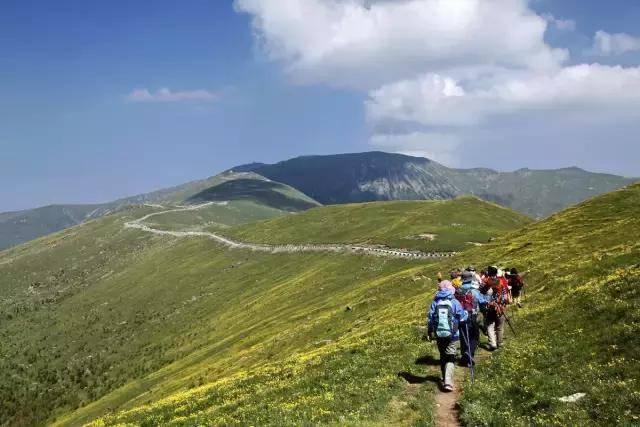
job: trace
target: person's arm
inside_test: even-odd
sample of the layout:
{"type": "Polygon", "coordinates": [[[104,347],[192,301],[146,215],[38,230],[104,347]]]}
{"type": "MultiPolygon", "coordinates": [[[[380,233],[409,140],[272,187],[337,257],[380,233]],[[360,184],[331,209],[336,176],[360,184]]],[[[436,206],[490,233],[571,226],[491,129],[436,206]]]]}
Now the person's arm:
{"type": "Polygon", "coordinates": [[[435,302],[432,302],[430,306],[429,310],[427,314],[427,329],[429,336],[433,331],[433,315],[435,311],[436,306],[435,302]]]}
{"type": "Polygon", "coordinates": [[[459,322],[462,323],[466,322],[468,318],[468,314],[467,312],[457,300],[454,300],[453,303],[454,313],[458,318],[459,322]]]}
{"type": "Polygon", "coordinates": [[[475,299],[478,306],[479,311],[484,309],[487,302],[485,296],[478,290],[473,290],[472,293],[473,294],[475,299]]]}

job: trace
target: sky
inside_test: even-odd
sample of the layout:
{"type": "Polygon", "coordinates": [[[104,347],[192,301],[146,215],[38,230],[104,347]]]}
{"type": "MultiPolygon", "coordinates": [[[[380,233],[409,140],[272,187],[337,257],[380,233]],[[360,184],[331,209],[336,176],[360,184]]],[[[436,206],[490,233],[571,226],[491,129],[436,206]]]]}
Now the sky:
{"type": "Polygon", "coordinates": [[[640,2],[621,0],[212,0],[175,0],[90,2],[77,0],[3,0],[0,4],[0,183],[0,211],[24,209],[54,203],[91,203],[107,201],[210,176],[235,165],[256,161],[275,162],[296,156],[379,150],[428,157],[452,167],[489,167],[500,170],[577,166],[590,170],[640,177],[640,2]]]}

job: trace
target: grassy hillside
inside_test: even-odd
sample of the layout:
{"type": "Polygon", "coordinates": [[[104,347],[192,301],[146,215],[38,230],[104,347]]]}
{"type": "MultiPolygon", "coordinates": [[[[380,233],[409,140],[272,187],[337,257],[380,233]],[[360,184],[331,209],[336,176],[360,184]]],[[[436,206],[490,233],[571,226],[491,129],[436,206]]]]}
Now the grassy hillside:
{"type": "Polygon", "coordinates": [[[576,167],[551,170],[540,170],[522,169],[512,172],[497,173],[486,169],[452,169],[451,180],[462,193],[471,194],[527,214],[535,218],[541,218],[592,197],[614,190],[623,186],[631,184],[634,180],[614,175],[589,172],[576,167]]]}
{"type": "Polygon", "coordinates": [[[490,261],[531,268],[530,287],[526,308],[515,315],[520,335],[487,365],[479,368],[480,383],[465,392],[463,406],[464,419],[471,425],[628,425],[640,423],[640,287],[640,244],[637,238],[640,233],[640,183],[630,187],[596,198],[515,233],[492,246],[464,255],[473,262],[490,261]],[[575,393],[587,393],[583,399],[575,403],[563,403],[557,399],[575,393]]]}
{"type": "MultiPolygon", "coordinates": [[[[175,240],[123,229],[124,222],[150,211],[131,210],[50,236],[3,253],[0,258],[1,315],[4,320],[0,325],[3,376],[0,382],[0,420],[25,425],[43,422],[50,416],[75,424],[97,417],[111,409],[132,407],[207,385],[242,387],[243,393],[210,395],[203,404],[208,410],[222,400],[237,402],[203,418],[216,423],[238,416],[243,397],[273,399],[272,411],[259,414],[266,406],[258,406],[242,417],[278,421],[280,415],[291,412],[292,420],[337,421],[342,417],[353,421],[385,416],[390,399],[405,386],[394,374],[411,362],[412,351],[403,360],[387,357],[407,345],[406,337],[415,331],[390,321],[387,327],[400,332],[392,341],[372,333],[381,328],[370,313],[384,311],[406,282],[411,283],[422,267],[405,272],[411,263],[362,257],[313,254],[288,254],[272,255],[224,249],[205,239],[175,240]],[[291,379],[282,383],[283,388],[269,388],[267,383],[284,377],[291,379]],[[303,404],[321,391],[317,407],[307,407],[303,404]],[[350,403],[362,403],[355,412],[350,403]]],[[[412,287],[424,289],[429,284],[420,278],[412,287]]],[[[431,413],[427,396],[422,404],[426,415],[431,413]]],[[[419,341],[412,338],[410,346],[418,352],[419,341]]]]}
{"type": "MultiPolygon", "coordinates": [[[[637,422],[638,394],[638,290],[640,243],[640,185],[634,186],[594,200],[441,262],[425,263],[349,255],[296,253],[275,255],[223,249],[207,239],[174,239],[123,228],[123,223],[153,210],[130,210],[0,253],[0,345],[1,357],[0,421],[20,425],[53,422],[71,426],[94,420],[96,425],[123,423],[192,425],[197,424],[279,425],[304,424],[431,425],[437,367],[414,362],[435,357],[435,346],[421,342],[419,328],[435,285],[429,278],[455,265],[501,263],[532,270],[526,308],[512,315],[521,335],[478,367],[476,385],[464,387],[463,418],[471,425],[516,425],[617,424],[637,422]],[[558,397],[584,391],[587,397],[573,404],[559,402],[558,397]],[[416,380],[411,385],[397,375],[407,372],[416,380]]],[[[404,236],[414,232],[413,221],[395,229],[404,236]]],[[[301,223],[298,232],[305,233],[310,224],[301,223]]]]}
{"type": "Polygon", "coordinates": [[[303,210],[320,205],[315,200],[286,185],[270,181],[251,172],[237,172],[229,171],[216,176],[170,188],[96,205],[57,205],[17,212],[0,213],[0,250],[79,224],[85,221],[111,214],[129,206],[145,204],[178,205],[185,203],[198,203],[206,201],[232,201],[228,207],[213,207],[204,211],[172,214],[177,221],[177,225],[191,225],[206,222],[223,227],[276,217],[287,212],[303,210]]]}
{"type": "Polygon", "coordinates": [[[328,206],[309,210],[303,213],[239,227],[226,232],[239,240],[266,243],[356,243],[383,244],[397,248],[446,251],[457,251],[479,243],[484,244],[491,238],[530,223],[531,220],[520,214],[475,198],[468,197],[445,201],[400,201],[328,206]]]}
{"type": "Polygon", "coordinates": [[[101,207],[98,205],[53,205],[35,209],[13,212],[0,213],[0,250],[4,249],[23,242],[78,224],[84,221],[101,207]]]}
{"type": "Polygon", "coordinates": [[[158,229],[171,230],[196,230],[209,229],[213,230],[226,229],[233,226],[250,223],[262,220],[279,217],[290,213],[285,211],[248,200],[237,200],[221,204],[215,204],[193,210],[164,213],[149,219],[144,223],[158,229]]]}
{"type": "Polygon", "coordinates": [[[319,203],[291,187],[277,182],[271,181],[252,173],[244,173],[240,174],[232,174],[233,178],[210,187],[189,197],[185,200],[190,203],[198,203],[212,201],[224,201],[245,200],[269,207],[286,211],[299,211],[319,206],[319,203]]]}

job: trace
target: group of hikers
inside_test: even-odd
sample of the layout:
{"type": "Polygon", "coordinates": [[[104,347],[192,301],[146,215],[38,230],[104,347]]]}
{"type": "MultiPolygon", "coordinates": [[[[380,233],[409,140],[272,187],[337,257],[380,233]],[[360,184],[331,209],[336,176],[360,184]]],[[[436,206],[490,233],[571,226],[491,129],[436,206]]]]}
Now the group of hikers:
{"type": "Polygon", "coordinates": [[[428,311],[428,340],[436,340],[440,356],[443,391],[454,391],[454,366],[459,347],[461,350],[461,364],[472,368],[475,363],[475,353],[479,343],[481,330],[488,338],[488,349],[493,352],[503,346],[505,322],[513,329],[506,311],[508,305],[514,303],[522,307],[521,297],[524,291],[524,275],[519,273],[516,268],[506,269],[490,266],[478,274],[475,268],[470,266],[463,270],[451,271],[451,280],[443,280],[442,275],[438,274],[438,290],[428,311]]]}

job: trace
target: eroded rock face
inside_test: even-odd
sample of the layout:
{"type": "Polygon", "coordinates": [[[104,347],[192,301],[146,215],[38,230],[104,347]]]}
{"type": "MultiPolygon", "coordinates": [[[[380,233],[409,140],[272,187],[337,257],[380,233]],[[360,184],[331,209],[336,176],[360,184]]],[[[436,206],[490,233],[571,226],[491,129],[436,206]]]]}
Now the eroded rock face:
{"type": "Polygon", "coordinates": [[[555,170],[537,170],[523,169],[512,172],[499,172],[486,168],[466,169],[452,169],[428,159],[381,152],[362,153],[320,156],[305,156],[270,165],[261,165],[252,170],[259,174],[294,187],[323,204],[333,204],[388,200],[450,199],[463,195],[473,195],[515,210],[533,217],[543,217],[586,199],[631,184],[636,180],[612,175],[592,173],[575,167],[555,170]]]}

